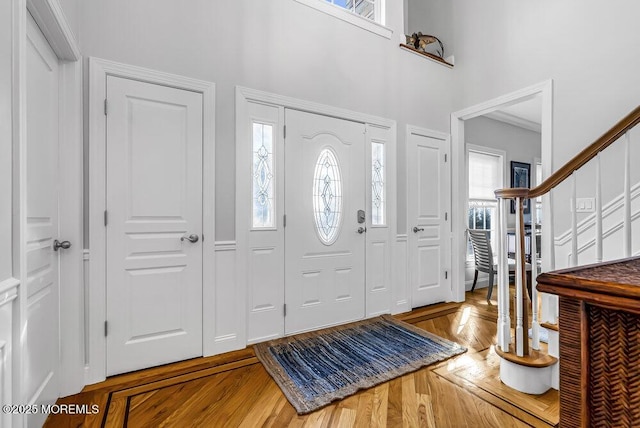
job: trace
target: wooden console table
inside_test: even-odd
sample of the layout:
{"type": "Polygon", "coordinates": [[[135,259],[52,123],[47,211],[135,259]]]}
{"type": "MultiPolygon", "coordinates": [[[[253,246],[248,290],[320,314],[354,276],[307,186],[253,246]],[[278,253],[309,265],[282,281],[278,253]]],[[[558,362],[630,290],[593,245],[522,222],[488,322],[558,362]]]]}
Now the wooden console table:
{"type": "Polygon", "coordinates": [[[640,257],[546,273],[537,278],[539,291],[559,296],[560,308],[559,321],[560,347],[560,424],[561,428],[595,426],[640,427],[640,257]]]}

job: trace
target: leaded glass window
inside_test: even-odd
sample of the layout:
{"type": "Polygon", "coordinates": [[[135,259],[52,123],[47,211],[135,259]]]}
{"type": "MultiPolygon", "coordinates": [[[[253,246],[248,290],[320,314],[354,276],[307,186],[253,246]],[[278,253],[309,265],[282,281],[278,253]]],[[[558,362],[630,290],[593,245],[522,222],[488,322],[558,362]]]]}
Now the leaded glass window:
{"type": "Polygon", "coordinates": [[[372,225],[384,225],[386,221],[385,211],[386,207],[385,182],[386,178],[385,163],[385,147],[383,143],[373,143],[372,144],[372,197],[372,225]]]}
{"type": "Polygon", "coordinates": [[[274,168],[273,145],[273,126],[271,125],[253,122],[253,143],[252,147],[253,155],[252,182],[252,192],[253,228],[267,228],[274,227],[275,210],[274,203],[274,168]]]}
{"type": "Polygon", "coordinates": [[[316,163],[313,182],[313,207],[317,234],[322,242],[326,245],[332,244],[337,238],[342,218],[342,183],[340,170],[337,158],[334,152],[329,148],[325,148],[321,152],[316,163]]]}

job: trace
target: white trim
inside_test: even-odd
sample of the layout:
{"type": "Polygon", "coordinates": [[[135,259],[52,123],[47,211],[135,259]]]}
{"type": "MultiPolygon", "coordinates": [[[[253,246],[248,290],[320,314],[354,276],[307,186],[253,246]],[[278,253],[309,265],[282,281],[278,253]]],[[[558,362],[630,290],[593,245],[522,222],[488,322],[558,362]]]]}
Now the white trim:
{"type": "MultiPolygon", "coordinates": [[[[548,80],[464,109],[451,114],[452,156],[452,277],[454,301],[464,301],[466,247],[464,237],[464,232],[466,228],[466,215],[465,206],[468,200],[468,184],[464,180],[467,174],[463,174],[466,165],[465,150],[464,121],[487,114],[520,102],[528,100],[541,94],[542,102],[541,144],[542,149],[543,179],[551,175],[553,168],[552,146],[553,142],[552,126],[553,114],[553,80],[548,80]]],[[[550,204],[549,195],[545,195],[543,202],[543,218],[548,220],[543,230],[543,241],[548,242],[553,242],[553,231],[552,212],[550,204]]],[[[553,270],[554,251],[553,245],[544,245],[543,250],[543,271],[553,270]]]]}
{"type": "MultiPolygon", "coordinates": [[[[20,285],[20,281],[15,278],[11,277],[1,281],[0,282],[0,295],[5,294],[5,295],[9,295],[14,289],[17,294],[17,289],[18,289],[20,285]]],[[[0,305],[1,307],[4,303],[3,301],[0,305]]]]}
{"type": "Polygon", "coordinates": [[[68,23],[62,8],[58,0],[27,0],[27,8],[36,22],[55,53],[60,60],[69,61],[77,61],[81,59],[80,49],[72,31],[68,23]]]}
{"type": "Polygon", "coordinates": [[[385,128],[391,128],[395,126],[396,122],[389,119],[323,104],[275,94],[240,86],[236,86],[236,102],[243,99],[247,101],[266,103],[292,109],[343,119],[364,123],[385,128]]]}
{"type": "MultiPolygon", "coordinates": [[[[376,13],[380,12],[380,22],[373,21],[358,15],[345,9],[322,0],[293,0],[295,1],[334,17],[365,30],[386,38],[391,39],[394,31],[390,28],[385,26],[385,7],[376,8],[376,13]]],[[[382,0],[377,0],[377,2],[384,1],[382,0]]]]}
{"type": "Polygon", "coordinates": [[[540,133],[541,131],[541,124],[501,111],[493,111],[493,112],[486,114],[485,117],[525,129],[535,132],[540,133]]]}
{"type": "MultiPolygon", "coordinates": [[[[13,190],[12,210],[13,214],[13,275],[21,284],[14,307],[12,329],[12,356],[11,360],[12,384],[12,400],[24,402],[24,381],[26,377],[23,371],[23,347],[26,341],[22,334],[26,328],[27,306],[27,295],[21,291],[27,279],[26,240],[27,185],[26,164],[27,153],[26,136],[27,121],[26,102],[27,97],[26,90],[26,47],[27,13],[26,0],[13,0],[12,36],[13,40],[12,49],[12,102],[13,190]]],[[[18,428],[26,425],[26,415],[13,415],[13,425],[18,428]]]]}
{"type": "Polygon", "coordinates": [[[85,352],[84,309],[83,216],[83,125],[82,96],[83,88],[82,61],[64,62],[59,63],[60,78],[60,102],[59,175],[59,239],[71,241],[72,247],[60,254],[60,286],[59,290],[60,330],[60,344],[61,354],[59,384],[61,397],[80,392],[84,385],[84,356],[85,352]]]}
{"type": "Polygon", "coordinates": [[[104,101],[106,97],[106,81],[108,76],[113,76],[141,81],[201,93],[203,97],[203,196],[203,233],[206,238],[203,243],[203,325],[203,352],[208,353],[212,347],[214,323],[214,298],[213,294],[215,255],[215,225],[214,220],[215,206],[214,159],[215,149],[215,87],[213,83],[135,66],[118,63],[91,57],[89,62],[89,144],[91,148],[89,163],[90,168],[89,181],[89,221],[91,260],[90,264],[89,305],[86,309],[89,321],[89,342],[88,346],[89,384],[104,380],[106,376],[106,342],[103,332],[106,315],[106,232],[103,221],[103,217],[106,206],[106,122],[104,114],[104,101]]]}

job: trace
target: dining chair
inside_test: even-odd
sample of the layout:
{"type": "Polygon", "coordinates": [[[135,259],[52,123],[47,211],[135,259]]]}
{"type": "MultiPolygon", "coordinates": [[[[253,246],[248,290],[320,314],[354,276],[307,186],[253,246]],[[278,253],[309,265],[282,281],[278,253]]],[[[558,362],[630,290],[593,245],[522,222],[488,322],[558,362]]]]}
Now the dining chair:
{"type": "MultiPolygon", "coordinates": [[[[479,272],[487,273],[489,277],[487,296],[487,301],[491,300],[492,293],[494,284],[495,274],[497,274],[497,257],[493,255],[490,240],[490,230],[480,230],[466,229],[472,244],[475,261],[475,268],[474,279],[471,291],[473,292],[476,285],[479,272]]],[[[526,270],[527,286],[529,297],[531,296],[531,264],[527,263],[525,265],[526,270]]],[[[516,268],[515,259],[508,258],[509,277],[514,275],[516,268]]]]}

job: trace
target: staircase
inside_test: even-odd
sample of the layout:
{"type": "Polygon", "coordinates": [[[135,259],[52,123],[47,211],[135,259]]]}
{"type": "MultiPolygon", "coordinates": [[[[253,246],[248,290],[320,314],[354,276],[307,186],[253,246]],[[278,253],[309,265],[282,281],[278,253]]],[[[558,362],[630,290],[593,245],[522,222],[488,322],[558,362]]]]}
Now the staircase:
{"type": "MultiPolygon", "coordinates": [[[[575,206],[579,169],[582,177],[593,177],[594,181],[591,191],[595,193],[595,212],[593,216],[593,232],[589,247],[594,249],[593,260],[599,263],[622,255],[629,258],[632,254],[632,200],[631,136],[632,130],[640,121],[640,105],[589,146],[534,188],[515,188],[498,190],[497,231],[498,274],[498,333],[496,351],[501,358],[500,367],[500,376],[503,383],[519,391],[534,394],[541,394],[550,388],[561,389],[561,424],[563,402],[567,395],[563,393],[565,388],[560,382],[560,366],[565,372],[570,366],[558,364],[558,359],[563,359],[559,336],[567,337],[568,332],[558,325],[558,316],[562,316],[558,297],[545,293],[538,293],[536,285],[539,272],[535,239],[531,239],[532,292],[530,297],[526,289],[524,211],[524,202],[528,199],[542,198],[546,219],[552,219],[542,224],[543,271],[552,271],[556,269],[554,244],[552,192],[560,192],[558,200],[565,202],[568,198],[573,206],[570,215],[570,232],[562,238],[570,241],[571,249],[568,258],[559,261],[571,268],[578,266],[578,255],[584,251],[585,245],[579,247],[578,234],[579,224],[575,206]],[[606,248],[603,244],[605,236],[612,235],[603,233],[602,177],[605,163],[602,159],[601,153],[618,140],[622,140],[622,165],[616,170],[623,174],[623,195],[620,200],[623,219],[619,228],[620,235],[608,240],[606,248]],[[512,200],[516,204],[516,262],[514,315],[516,320],[511,320],[507,249],[507,235],[506,218],[512,200]],[[543,325],[549,333],[549,343],[546,351],[540,344],[540,329],[543,325]],[[612,242],[618,244],[616,250],[612,249],[612,242]]],[[[532,223],[539,224],[535,209],[531,209],[532,223]]],[[[562,295],[555,287],[542,289],[562,295]]],[[[570,281],[589,283],[588,279],[574,279],[570,281]]],[[[636,284],[640,285],[640,269],[638,269],[636,284]]],[[[543,274],[541,280],[548,280],[548,274],[543,274]]],[[[596,270],[600,268],[596,265],[589,268],[596,270]]],[[[616,287],[612,282],[608,287],[616,287]]]]}

